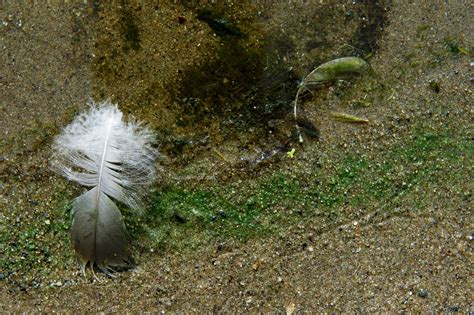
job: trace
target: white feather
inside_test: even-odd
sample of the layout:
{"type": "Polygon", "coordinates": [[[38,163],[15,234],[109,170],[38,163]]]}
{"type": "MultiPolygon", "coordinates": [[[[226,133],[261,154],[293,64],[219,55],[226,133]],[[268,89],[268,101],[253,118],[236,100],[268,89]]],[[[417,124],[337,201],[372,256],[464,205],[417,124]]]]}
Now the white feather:
{"type": "Polygon", "coordinates": [[[110,198],[117,200],[138,211],[142,207],[140,198],[144,187],[152,182],[156,176],[154,162],[157,152],[153,147],[154,137],[150,130],[134,121],[124,122],[122,111],[108,101],[98,104],[92,103],[90,111],[77,116],[73,122],[64,129],[62,134],[56,138],[53,147],[55,154],[55,168],[69,179],[92,189],[75,199],[72,211],[73,218],[72,235],[75,249],[83,265],[96,263],[100,268],[122,267],[130,261],[127,248],[128,244],[122,217],[117,207],[110,198]]]}

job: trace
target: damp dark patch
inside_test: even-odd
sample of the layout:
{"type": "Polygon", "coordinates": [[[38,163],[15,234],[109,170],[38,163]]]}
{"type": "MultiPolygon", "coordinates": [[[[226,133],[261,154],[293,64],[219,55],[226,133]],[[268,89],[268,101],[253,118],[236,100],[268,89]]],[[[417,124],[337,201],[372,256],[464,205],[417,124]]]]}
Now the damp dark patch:
{"type": "Polygon", "coordinates": [[[199,122],[209,122],[213,120],[220,120],[224,132],[234,130],[240,131],[248,129],[249,125],[256,126],[263,125],[270,119],[281,116],[289,111],[291,103],[298,81],[297,77],[282,63],[277,61],[274,56],[266,52],[265,47],[253,49],[246,48],[237,39],[225,42],[214,60],[200,67],[190,69],[183,73],[184,79],[178,92],[178,101],[181,105],[183,114],[180,124],[193,125],[199,122]]]}
{"type": "Polygon", "coordinates": [[[177,92],[177,102],[182,113],[175,124],[184,128],[199,125],[203,127],[213,125],[219,126],[218,132],[223,136],[228,137],[250,129],[260,132],[268,129],[267,122],[273,118],[285,116],[290,110],[292,98],[298,83],[298,78],[291,70],[290,66],[284,63],[281,57],[294,50],[294,45],[287,37],[268,34],[263,35],[263,30],[256,30],[254,25],[256,13],[252,11],[242,15],[239,10],[232,9],[222,2],[202,7],[197,7],[185,1],[178,1],[182,6],[195,11],[199,20],[207,24],[218,37],[221,45],[215,56],[201,66],[184,70],[182,74],[183,79],[177,92]],[[257,45],[253,40],[260,38],[257,45]]]}
{"type": "MultiPolygon", "coordinates": [[[[256,30],[261,34],[255,34],[255,29],[251,27],[254,33],[248,32],[246,24],[239,24],[220,13],[225,11],[206,8],[197,10],[198,19],[206,23],[220,38],[221,46],[216,55],[207,63],[183,71],[181,84],[176,94],[182,114],[175,124],[182,127],[197,126],[210,126],[213,122],[220,128],[219,132],[225,137],[233,135],[237,132],[247,131],[251,128],[264,133],[268,130],[268,121],[272,119],[288,119],[294,97],[300,78],[293,70],[288,61],[294,58],[295,42],[289,35],[273,31],[256,30]],[[262,38],[259,45],[249,45],[249,39],[252,35],[262,38]]],[[[346,18],[357,22],[358,29],[345,41],[355,48],[351,55],[366,55],[375,51],[378,39],[386,21],[387,3],[376,1],[362,1],[352,6],[346,18]]],[[[314,21],[302,33],[308,40],[303,43],[303,48],[314,56],[311,61],[310,68],[321,63],[329,57],[340,57],[332,53],[341,44],[328,42],[332,29],[321,27],[335,20],[334,15],[344,12],[335,10],[327,12],[317,11],[308,15],[307,21],[314,21]]],[[[312,122],[298,123],[308,136],[318,138],[319,132],[312,122]]]]}

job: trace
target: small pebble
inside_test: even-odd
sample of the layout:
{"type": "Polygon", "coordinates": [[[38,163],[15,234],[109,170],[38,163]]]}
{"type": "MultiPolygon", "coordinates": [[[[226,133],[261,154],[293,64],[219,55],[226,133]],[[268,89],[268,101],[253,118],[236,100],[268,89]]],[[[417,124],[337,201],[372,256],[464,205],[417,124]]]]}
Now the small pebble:
{"type": "Polygon", "coordinates": [[[422,298],[424,298],[428,297],[429,293],[428,290],[424,289],[422,289],[418,291],[418,296],[422,298]]]}

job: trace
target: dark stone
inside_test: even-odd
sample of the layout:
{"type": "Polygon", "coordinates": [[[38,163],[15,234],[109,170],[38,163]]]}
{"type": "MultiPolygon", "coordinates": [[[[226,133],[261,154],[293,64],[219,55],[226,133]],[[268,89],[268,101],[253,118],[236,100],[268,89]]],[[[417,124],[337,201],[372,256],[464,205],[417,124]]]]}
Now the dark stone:
{"type": "Polygon", "coordinates": [[[422,289],[418,291],[418,296],[422,298],[424,298],[428,297],[429,293],[428,290],[424,289],[422,289]]]}
{"type": "Polygon", "coordinates": [[[231,37],[240,38],[246,35],[236,26],[234,22],[220,15],[209,10],[201,10],[198,14],[197,18],[202,21],[208,24],[211,29],[220,37],[227,37],[225,36],[231,37]]]}

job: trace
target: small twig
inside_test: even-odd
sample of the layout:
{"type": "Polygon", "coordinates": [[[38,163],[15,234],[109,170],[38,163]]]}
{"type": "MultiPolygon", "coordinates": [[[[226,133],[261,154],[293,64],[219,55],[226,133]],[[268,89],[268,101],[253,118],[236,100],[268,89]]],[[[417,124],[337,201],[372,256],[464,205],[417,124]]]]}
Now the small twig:
{"type": "Polygon", "coordinates": [[[353,123],[367,123],[370,121],[367,119],[363,118],[352,115],[346,113],[338,112],[330,112],[330,115],[336,119],[337,119],[344,122],[353,123]]]}
{"type": "Polygon", "coordinates": [[[215,148],[213,147],[212,149],[215,154],[224,161],[228,163],[232,163],[229,161],[230,160],[226,158],[224,154],[223,154],[215,148]]]}
{"type": "Polygon", "coordinates": [[[295,97],[294,104],[294,114],[295,124],[300,143],[303,143],[303,139],[302,134],[300,128],[298,124],[297,117],[297,106],[299,95],[304,87],[305,87],[303,82],[298,89],[295,97]]]}

